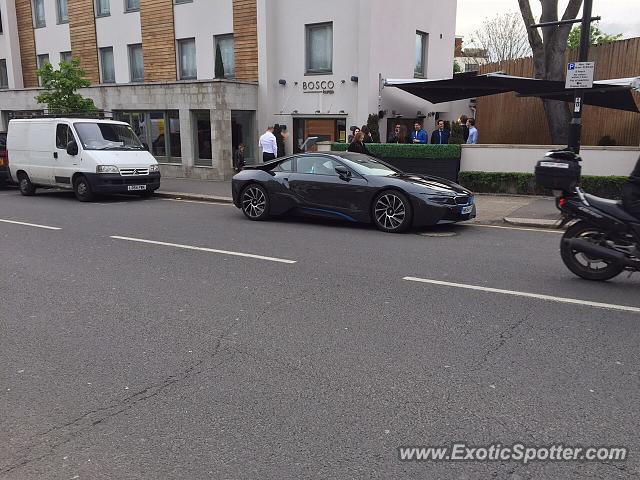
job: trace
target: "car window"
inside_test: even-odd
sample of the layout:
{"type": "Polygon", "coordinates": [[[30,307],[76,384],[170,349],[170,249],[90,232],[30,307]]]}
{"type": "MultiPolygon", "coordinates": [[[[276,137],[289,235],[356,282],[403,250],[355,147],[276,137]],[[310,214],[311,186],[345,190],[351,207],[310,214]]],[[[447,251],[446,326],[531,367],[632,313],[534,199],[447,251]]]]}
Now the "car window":
{"type": "Polygon", "coordinates": [[[310,174],[327,175],[338,176],[338,173],[334,169],[342,164],[328,157],[322,156],[306,156],[297,158],[297,173],[310,174]]]}
{"type": "Polygon", "coordinates": [[[295,159],[291,158],[279,164],[274,170],[274,171],[279,172],[293,172],[294,164],[294,160],[295,159]]]}
{"type": "Polygon", "coordinates": [[[74,140],[70,127],[66,124],[58,124],[56,130],[56,147],[59,149],[66,149],[67,145],[70,141],[74,140]]]}

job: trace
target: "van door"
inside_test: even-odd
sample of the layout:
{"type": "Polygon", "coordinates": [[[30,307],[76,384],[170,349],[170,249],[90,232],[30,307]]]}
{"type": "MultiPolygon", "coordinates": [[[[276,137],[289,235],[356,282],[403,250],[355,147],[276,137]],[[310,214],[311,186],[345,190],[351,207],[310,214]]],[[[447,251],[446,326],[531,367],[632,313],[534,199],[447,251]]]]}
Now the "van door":
{"type": "Polygon", "coordinates": [[[80,155],[71,156],[67,152],[67,146],[69,142],[76,140],[73,134],[71,127],[65,123],[58,123],[56,126],[56,137],[54,157],[54,179],[56,184],[63,186],[71,186],[71,179],[73,175],[78,169],[80,155]]]}

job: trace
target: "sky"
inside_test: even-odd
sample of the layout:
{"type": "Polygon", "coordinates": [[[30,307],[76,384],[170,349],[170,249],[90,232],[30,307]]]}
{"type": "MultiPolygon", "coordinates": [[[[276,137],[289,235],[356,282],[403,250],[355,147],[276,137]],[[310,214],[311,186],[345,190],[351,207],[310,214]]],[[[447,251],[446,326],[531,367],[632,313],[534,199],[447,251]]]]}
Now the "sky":
{"type": "MultiPolygon", "coordinates": [[[[601,30],[609,34],[623,33],[623,38],[640,37],[640,0],[593,0],[593,15],[602,17],[600,24],[601,30]]],[[[518,0],[458,0],[458,9],[456,34],[469,38],[480,26],[484,18],[491,17],[509,10],[519,12],[518,0]]],[[[540,0],[529,0],[537,20],[539,19],[540,9],[540,0]]],[[[568,0],[560,0],[559,17],[561,17],[568,0]]]]}

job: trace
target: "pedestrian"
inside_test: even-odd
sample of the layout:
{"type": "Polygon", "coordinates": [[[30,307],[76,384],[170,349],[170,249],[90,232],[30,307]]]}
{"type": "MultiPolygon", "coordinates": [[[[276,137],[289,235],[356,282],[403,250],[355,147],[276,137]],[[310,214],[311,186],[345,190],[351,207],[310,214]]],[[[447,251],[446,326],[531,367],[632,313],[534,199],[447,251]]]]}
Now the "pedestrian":
{"type": "Polygon", "coordinates": [[[478,142],[478,131],[476,127],[475,126],[475,119],[471,118],[467,120],[467,126],[469,130],[469,135],[466,143],[469,144],[477,144],[478,142]]]}
{"type": "Polygon", "coordinates": [[[626,211],[640,220],[640,156],[636,165],[627,182],[623,186],[623,204],[626,211]]]}
{"type": "Polygon", "coordinates": [[[363,131],[358,131],[354,136],[353,141],[349,145],[347,151],[356,153],[360,153],[372,156],[372,155],[367,148],[364,141],[365,137],[363,131]]]}
{"type": "Polygon", "coordinates": [[[284,150],[284,143],[285,141],[283,133],[283,128],[286,129],[286,127],[278,124],[274,125],[273,133],[276,139],[277,148],[277,152],[276,157],[282,157],[285,155],[284,150]]]}
{"type": "Polygon", "coordinates": [[[417,120],[414,125],[414,130],[411,135],[411,142],[414,144],[428,144],[428,133],[422,128],[422,124],[417,120]]]}
{"type": "Polygon", "coordinates": [[[364,143],[372,143],[374,142],[372,133],[367,125],[363,125],[361,129],[361,133],[362,131],[364,135],[364,143]]]}
{"type": "Polygon", "coordinates": [[[357,133],[361,131],[360,130],[357,126],[352,126],[351,128],[350,126],[351,135],[348,136],[347,143],[349,143],[349,144],[353,142],[357,133]]]}
{"type": "Polygon", "coordinates": [[[459,122],[460,126],[461,124],[464,143],[466,143],[468,139],[469,135],[469,129],[467,125],[468,117],[464,114],[460,116],[459,122]]]}
{"type": "Polygon", "coordinates": [[[431,140],[431,144],[448,144],[451,132],[445,128],[445,124],[444,120],[438,120],[437,125],[437,129],[432,133],[431,140]]]}
{"type": "Polygon", "coordinates": [[[407,143],[407,138],[406,127],[400,124],[396,124],[393,131],[390,135],[388,139],[388,143],[402,144],[407,143]]]}
{"type": "Polygon", "coordinates": [[[245,163],[245,155],[244,157],[245,146],[243,143],[239,143],[237,150],[234,152],[233,159],[233,167],[237,174],[244,169],[245,163]]]}
{"type": "Polygon", "coordinates": [[[268,162],[277,158],[278,149],[277,146],[277,141],[275,136],[273,133],[274,127],[269,126],[264,134],[260,137],[259,142],[259,146],[262,150],[263,154],[263,163],[268,162]]]}

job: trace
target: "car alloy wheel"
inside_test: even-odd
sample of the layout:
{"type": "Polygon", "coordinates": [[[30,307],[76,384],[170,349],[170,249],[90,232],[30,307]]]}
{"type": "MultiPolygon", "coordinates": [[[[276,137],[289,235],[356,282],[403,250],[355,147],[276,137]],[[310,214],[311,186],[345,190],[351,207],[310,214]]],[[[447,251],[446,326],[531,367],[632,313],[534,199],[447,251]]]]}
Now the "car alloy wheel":
{"type": "Polygon", "coordinates": [[[241,198],[242,204],[242,210],[245,215],[248,218],[252,220],[262,220],[268,216],[269,201],[266,192],[262,186],[258,185],[251,185],[244,190],[241,198]]]}
{"type": "Polygon", "coordinates": [[[411,212],[409,203],[405,196],[399,192],[390,191],[380,193],[374,204],[374,219],[376,224],[381,230],[389,232],[400,232],[406,230],[410,223],[411,212]]]}

